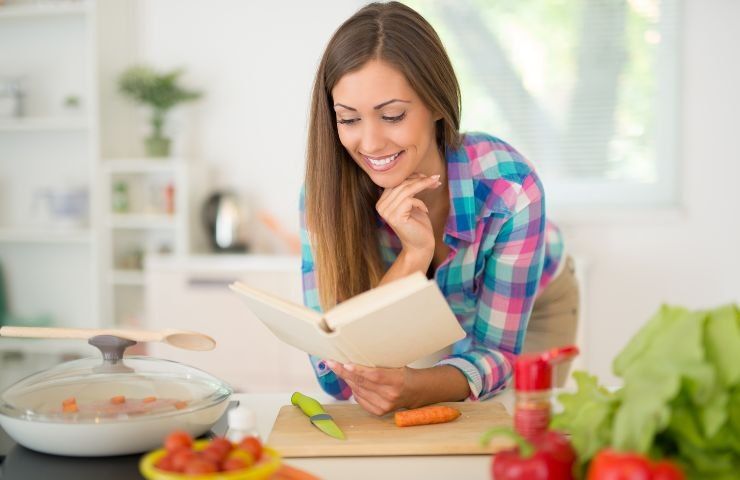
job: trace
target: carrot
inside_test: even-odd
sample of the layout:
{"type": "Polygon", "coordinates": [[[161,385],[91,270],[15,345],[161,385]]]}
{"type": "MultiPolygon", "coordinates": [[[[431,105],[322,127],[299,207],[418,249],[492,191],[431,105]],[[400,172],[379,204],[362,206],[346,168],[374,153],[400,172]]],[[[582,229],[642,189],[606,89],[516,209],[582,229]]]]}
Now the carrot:
{"type": "Polygon", "coordinates": [[[395,424],[399,427],[413,426],[430,424],[443,423],[453,421],[461,415],[460,411],[454,408],[446,406],[428,406],[420,408],[396,412],[394,416],[395,424]]]}
{"type": "Polygon", "coordinates": [[[188,402],[184,401],[177,401],[174,403],[174,407],[179,410],[179,409],[183,409],[187,407],[188,406],[188,402]]]}
{"type": "Polygon", "coordinates": [[[148,396],[150,397],[145,397],[143,400],[142,399],[143,403],[151,403],[156,401],[157,399],[157,397],[153,396],[148,396]]]}
{"type": "Polygon", "coordinates": [[[76,403],[68,403],[70,404],[63,405],[62,409],[64,413],[76,413],[79,411],[78,407],[76,403]]]}
{"type": "Polygon", "coordinates": [[[69,405],[76,404],[76,398],[74,397],[70,397],[66,399],[65,398],[62,402],[62,405],[65,406],[69,405]]]}
{"type": "Polygon", "coordinates": [[[125,396],[121,395],[119,395],[111,398],[110,401],[112,404],[122,404],[126,402],[126,400],[125,396]]]}
{"type": "Polygon", "coordinates": [[[301,470],[283,463],[281,466],[271,479],[274,480],[319,480],[319,478],[303,470],[301,470]]]}

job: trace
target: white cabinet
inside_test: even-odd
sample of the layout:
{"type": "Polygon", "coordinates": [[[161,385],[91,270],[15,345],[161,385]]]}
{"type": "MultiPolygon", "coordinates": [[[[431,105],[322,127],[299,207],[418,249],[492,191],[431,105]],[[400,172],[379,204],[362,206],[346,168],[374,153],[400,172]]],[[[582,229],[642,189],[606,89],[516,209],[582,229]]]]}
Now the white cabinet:
{"type": "MultiPolygon", "coordinates": [[[[99,185],[101,158],[119,155],[133,137],[132,108],[123,104],[115,86],[116,76],[134,61],[134,3],[111,0],[10,0],[0,3],[0,174],[0,257],[10,312],[7,323],[22,324],[45,318],[62,327],[106,327],[115,322],[105,311],[104,289],[110,277],[107,262],[101,262],[101,238],[104,234],[99,185]],[[20,85],[22,108],[19,115],[9,105],[9,92],[18,90],[7,85],[20,85]]],[[[0,349],[34,350],[46,348],[44,342],[4,342],[0,349]]],[[[60,351],[89,353],[90,349],[84,342],[65,342],[58,347],[60,351]]],[[[57,345],[47,341],[49,348],[57,345]]]]}
{"type": "Polygon", "coordinates": [[[315,390],[318,386],[309,363],[307,354],[281,342],[254,317],[237,295],[227,288],[230,283],[237,280],[280,296],[297,304],[302,304],[300,262],[298,257],[243,255],[225,255],[182,258],[148,258],[146,271],[147,327],[152,329],[175,328],[199,331],[211,336],[217,341],[217,348],[209,352],[190,352],[159,344],[149,344],[148,351],[153,355],[186,363],[209,372],[227,381],[240,391],[251,392],[273,392],[293,390],[315,390]]]}
{"type": "Polygon", "coordinates": [[[101,164],[101,256],[104,269],[103,295],[105,316],[121,327],[140,327],[145,316],[144,295],[144,262],[146,257],[152,255],[186,255],[190,250],[189,226],[190,210],[189,179],[190,161],[182,158],[123,158],[119,159],[104,159],[101,164]]]}
{"type": "MultiPolygon", "coordinates": [[[[92,203],[95,193],[98,131],[95,46],[96,11],[94,2],[74,2],[34,4],[22,1],[0,6],[0,86],[3,108],[0,117],[0,264],[10,311],[3,317],[6,323],[23,324],[52,323],[56,325],[84,327],[97,326],[98,318],[97,263],[94,232],[95,222],[92,203]],[[19,103],[12,91],[22,91],[19,103]],[[21,105],[20,111],[14,107],[8,108],[10,103],[21,105]]],[[[0,344],[17,348],[22,342],[0,344]]],[[[68,350],[77,350],[73,342],[68,350]]]]}

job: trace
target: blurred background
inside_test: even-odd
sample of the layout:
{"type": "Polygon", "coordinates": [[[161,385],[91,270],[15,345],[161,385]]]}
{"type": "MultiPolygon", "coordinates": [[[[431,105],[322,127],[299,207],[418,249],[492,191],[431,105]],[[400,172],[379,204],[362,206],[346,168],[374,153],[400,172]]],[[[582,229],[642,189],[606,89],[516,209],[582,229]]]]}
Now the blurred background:
{"type": "MultiPolygon", "coordinates": [[[[0,0],[0,324],[29,326],[181,328],[203,331],[220,342],[215,352],[185,354],[167,346],[150,345],[147,353],[186,362],[214,373],[244,391],[280,391],[315,385],[305,354],[278,343],[225,286],[238,279],[300,303],[300,262],[296,250],[298,195],[302,180],[310,88],[320,55],[332,32],[365,2],[346,0],[260,2],[229,0],[0,0]]],[[[702,309],[740,300],[740,188],[740,154],[736,145],[740,99],[740,67],[735,50],[740,41],[740,2],[729,0],[417,0],[405,2],[420,11],[439,32],[456,69],[462,88],[463,130],[483,130],[509,141],[533,162],[544,180],[549,214],[564,230],[568,250],[576,259],[583,296],[578,365],[615,384],[610,360],[663,302],[702,309]]],[[[0,340],[0,387],[60,360],[95,353],[82,342],[0,340]]]]}

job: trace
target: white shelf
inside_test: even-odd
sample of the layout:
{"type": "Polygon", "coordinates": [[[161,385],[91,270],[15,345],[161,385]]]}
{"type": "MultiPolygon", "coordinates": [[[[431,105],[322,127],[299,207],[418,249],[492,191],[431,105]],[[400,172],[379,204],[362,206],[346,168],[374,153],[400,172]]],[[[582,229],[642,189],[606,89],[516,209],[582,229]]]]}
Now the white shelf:
{"type": "Polygon", "coordinates": [[[184,159],[174,158],[131,158],[129,159],[114,159],[104,160],[102,164],[103,168],[108,172],[112,174],[131,174],[139,173],[143,174],[154,173],[162,173],[173,172],[183,167],[184,163],[184,159]]]}
{"type": "Polygon", "coordinates": [[[88,3],[80,1],[74,2],[62,2],[58,1],[54,2],[46,1],[48,2],[37,2],[26,4],[0,6],[0,20],[4,19],[23,18],[54,16],[75,15],[85,15],[89,10],[88,3]]]}
{"type": "Polygon", "coordinates": [[[88,121],[82,116],[78,117],[22,117],[15,119],[0,119],[0,132],[26,132],[49,131],[82,131],[88,129],[88,121]]]}
{"type": "Polygon", "coordinates": [[[121,270],[113,270],[109,276],[110,282],[115,285],[134,286],[143,286],[145,282],[145,277],[143,271],[121,270]]]}
{"type": "Polygon", "coordinates": [[[174,216],[165,214],[110,214],[109,226],[113,228],[122,229],[171,229],[176,226],[174,216]]]}
{"type": "Polygon", "coordinates": [[[90,242],[92,238],[91,232],[86,229],[70,229],[66,230],[44,229],[46,230],[35,229],[0,228],[0,243],[31,243],[54,244],[85,244],[90,242]]]}

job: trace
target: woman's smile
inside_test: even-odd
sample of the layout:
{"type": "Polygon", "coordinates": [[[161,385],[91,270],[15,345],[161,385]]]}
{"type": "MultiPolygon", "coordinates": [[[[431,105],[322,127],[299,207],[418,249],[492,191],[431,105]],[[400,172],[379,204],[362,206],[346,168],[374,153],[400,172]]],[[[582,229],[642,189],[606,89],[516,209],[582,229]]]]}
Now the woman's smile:
{"type": "Polygon", "coordinates": [[[379,172],[387,171],[394,167],[398,162],[405,150],[389,155],[383,156],[370,156],[361,154],[369,167],[373,170],[379,172]]]}

